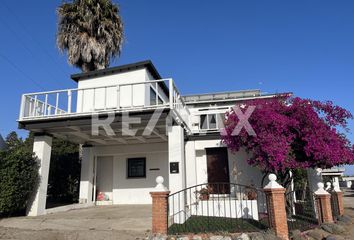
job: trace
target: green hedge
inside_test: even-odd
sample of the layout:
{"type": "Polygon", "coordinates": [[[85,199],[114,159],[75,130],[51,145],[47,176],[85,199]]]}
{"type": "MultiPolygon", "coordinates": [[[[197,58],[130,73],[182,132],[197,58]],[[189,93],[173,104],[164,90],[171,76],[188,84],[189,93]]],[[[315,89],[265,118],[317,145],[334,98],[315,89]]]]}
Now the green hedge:
{"type": "Polygon", "coordinates": [[[6,149],[0,152],[0,216],[8,216],[22,213],[25,211],[28,200],[32,195],[39,181],[38,170],[39,166],[37,160],[28,146],[28,144],[20,139],[14,131],[8,135],[6,142],[6,149]]]}

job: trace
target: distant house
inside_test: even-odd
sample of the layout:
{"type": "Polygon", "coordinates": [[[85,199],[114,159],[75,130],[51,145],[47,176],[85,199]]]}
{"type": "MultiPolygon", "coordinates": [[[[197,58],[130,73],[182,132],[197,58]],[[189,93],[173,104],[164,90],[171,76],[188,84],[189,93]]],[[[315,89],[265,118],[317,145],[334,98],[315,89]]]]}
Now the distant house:
{"type": "Polygon", "coordinates": [[[0,150],[3,150],[4,149],[6,145],[5,146],[5,142],[0,133],[0,150]]]}

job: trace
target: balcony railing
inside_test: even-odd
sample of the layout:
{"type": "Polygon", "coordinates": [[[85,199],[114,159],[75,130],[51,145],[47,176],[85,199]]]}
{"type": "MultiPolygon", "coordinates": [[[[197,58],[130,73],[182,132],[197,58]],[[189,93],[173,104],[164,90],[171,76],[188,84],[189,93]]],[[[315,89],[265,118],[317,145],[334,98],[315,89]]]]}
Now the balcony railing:
{"type": "Polygon", "coordinates": [[[122,112],[149,109],[166,108],[170,108],[178,118],[188,125],[188,121],[189,111],[182,98],[172,79],[163,79],[159,80],[141,82],[125,84],[97,87],[71,89],[24,94],[22,96],[19,121],[40,119],[59,118],[68,116],[83,115],[89,115],[94,113],[109,112],[122,112]]]}

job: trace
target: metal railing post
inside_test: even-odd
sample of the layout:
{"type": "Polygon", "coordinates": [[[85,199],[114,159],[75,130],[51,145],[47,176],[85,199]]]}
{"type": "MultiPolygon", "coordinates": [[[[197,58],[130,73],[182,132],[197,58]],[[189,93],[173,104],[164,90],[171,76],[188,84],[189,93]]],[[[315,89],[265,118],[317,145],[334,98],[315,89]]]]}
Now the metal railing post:
{"type": "Polygon", "coordinates": [[[117,91],[116,89],[117,93],[117,107],[119,110],[120,106],[120,85],[117,85],[117,91]]]}
{"type": "Polygon", "coordinates": [[[71,113],[72,97],[72,91],[70,90],[68,90],[68,113],[71,113]]]}
{"type": "MultiPolygon", "coordinates": [[[[21,101],[20,112],[20,118],[22,121],[22,117],[23,119],[25,113],[24,113],[25,111],[26,97],[25,95],[22,95],[21,101]]],[[[30,112],[30,109],[29,110],[30,112]]]]}
{"type": "Polygon", "coordinates": [[[43,116],[46,116],[47,115],[47,111],[48,99],[48,94],[45,94],[45,100],[44,107],[43,116]]]}
{"type": "Polygon", "coordinates": [[[173,105],[174,99],[173,100],[174,93],[173,95],[174,90],[173,81],[172,79],[169,79],[169,97],[170,109],[173,109],[173,105]]]}
{"type": "Polygon", "coordinates": [[[57,115],[58,114],[59,100],[59,93],[57,93],[56,96],[56,100],[55,111],[54,115],[57,115]]]}

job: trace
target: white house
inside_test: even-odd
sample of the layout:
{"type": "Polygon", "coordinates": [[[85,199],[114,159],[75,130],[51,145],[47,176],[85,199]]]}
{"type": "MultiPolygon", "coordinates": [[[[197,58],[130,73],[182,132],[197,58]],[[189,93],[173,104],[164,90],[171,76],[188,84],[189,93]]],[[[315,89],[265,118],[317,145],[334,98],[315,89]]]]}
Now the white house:
{"type": "MultiPolygon", "coordinates": [[[[156,185],[155,180],[157,176],[163,176],[166,185],[172,193],[200,183],[229,182],[247,185],[253,184],[259,187],[262,176],[259,170],[246,164],[247,154],[242,151],[233,154],[221,144],[219,132],[223,122],[223,115],[230,107],[248,100],[258,98],[271,98],[275,94],[263,94],[257,90],[191,95],[187,96],[181,95],[172,79],[163,79],[150,60],[71,76],[78,86],[74,89],[23,94],[19,121],[19,127],[35,132],[34,151],[41,161],[41,183],[28,214],[33,215],[45,214],[45,207],[52,137],[64,138],[73,142],[83,145],[83,155],[80,188],[80,203],[113,204],[151,204],[150,192],[156,185]]],[[[226,194],[233,190],[228,189],[226,194]]]]}

